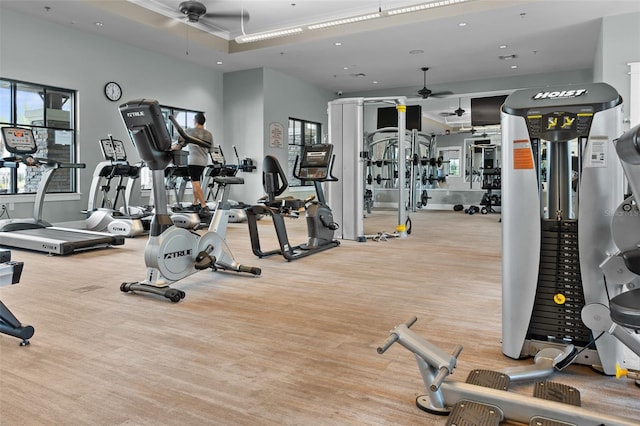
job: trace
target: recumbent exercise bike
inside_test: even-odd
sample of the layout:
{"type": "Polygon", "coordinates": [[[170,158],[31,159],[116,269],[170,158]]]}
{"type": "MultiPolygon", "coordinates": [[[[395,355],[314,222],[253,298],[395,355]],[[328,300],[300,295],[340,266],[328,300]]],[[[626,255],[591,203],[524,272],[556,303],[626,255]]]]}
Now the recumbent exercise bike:
{"type": "MultiPolygon", "coordinates": [[[[244,183],[241,177],[219,177],[215,178],[225,189],[207,231],[200,235],[192,230],[179,227],[173,224],[167,208],[167,196],[164,184],[164,170],[172,161],[176,152],[171,150],[171,139],[164,121],[161,109],[156,100],[141,99],[128,102],[120,106],[120,112],[134,144],[141,158],[152,172],[153,193],[155,202],[155,214],[152,219],[148,241],[145,248],[146,277],[144,281],[122,283],[120,289],[124,292],[146,292],[163,296],[175,303],[185,297],[185,292],[169,287],[170,284],[205,269],[245,272],[257,276],[261,274],[260,268],[241,265],[234,258],[225,240],[229,212],[228,193],[228,185],[244,183]]],[[[168,116],[175,128],[186,142],[208,147],[208,143],[187,134],[173,116],[168,116]]]]}
{"type": "Polygon", "coordinates": [[[265,157],[263,165],[263,184],[266,196],[259,200],[262,204],[246,208],[248,225],[253,253],[261,258],[280,253],[288,261],[299,259],[337,246],[341,243],[333,238],[334,233],[338,228],[338,224],[334,222],[332,212],[326,201],[322,186],[323,181],[338,181],[332,174],[333,158],[332,151],[333,145],[327,144],[303,145],[301,156],[296,158],[294,166],[294,177],[303,182],[313,182],[316,195],[303,200],[292,197],[279,197],[288,187],[288,181],[286,175],[277,159],[269,155],[265,157]],[[291,245],[286,231],[285,216],[297,217],[298,211],[305,208],[308,234],[308,243],[297,245],[291,245]],[[279,248],[268,251],[262,251],[260,243],[257,220],[264,215],[271,216],[279,243],[279,248]]]}

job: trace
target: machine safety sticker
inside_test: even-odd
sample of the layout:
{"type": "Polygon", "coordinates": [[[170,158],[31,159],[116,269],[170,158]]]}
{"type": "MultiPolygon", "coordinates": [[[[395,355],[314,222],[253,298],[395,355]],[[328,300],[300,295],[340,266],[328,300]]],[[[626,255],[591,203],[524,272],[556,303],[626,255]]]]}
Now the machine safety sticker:
{"type": "Polygon", "coordinates": [[[520,140],[513,140],[513,169],[516,170],[534,169],[534,164],[530,141],[527,139],[520,140]]]}
{"type": "Polygon", "coordinates": [[[589,139],[587,146],[587,154],[585,157],[585,167],[592,167],[607,168],[607,146],[609,142],[608,137],[604,136],[594,136],[589,139]]]}

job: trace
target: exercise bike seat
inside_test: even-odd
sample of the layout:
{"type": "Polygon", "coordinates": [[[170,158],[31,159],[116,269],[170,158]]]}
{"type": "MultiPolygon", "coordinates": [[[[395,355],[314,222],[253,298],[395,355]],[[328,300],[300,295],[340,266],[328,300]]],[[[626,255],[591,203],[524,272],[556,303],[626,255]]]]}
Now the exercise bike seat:
{"type": "Polygon", "coordinates": [[[622,293],[614,297],[610,300],[610,314],[611,320],[621,326],[632,329],[637,331],[640,330],[640,287],[632,290],[622,293]]]}
{"type": "Polygon", "coordinates": [[[283,211],[286,210],[298,210],[304,208],[306,204],[306,201],[290,196],[280,197],[274,198],[270,200],[268,196],[263,196],[257,201],[270,208],[283,211]]]}

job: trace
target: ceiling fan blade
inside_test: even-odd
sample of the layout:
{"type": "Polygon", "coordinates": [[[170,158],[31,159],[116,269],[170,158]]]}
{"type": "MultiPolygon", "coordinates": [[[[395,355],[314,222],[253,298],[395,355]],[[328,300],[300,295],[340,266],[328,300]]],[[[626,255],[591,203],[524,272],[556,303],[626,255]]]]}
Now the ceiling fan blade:
{"type": "Polygon", "coordinates": [[[432,97],[442,97],[446,96],[451,95],[454,93],[450,91],[442,91],[440,92],[431,92],[430,95],[432,97]]]}
{"type": "Polygon", "coordinates": [[[212,12],[204,14],[201,18],[213,19],[214,20],[237,19],[243,19],[246,23],[250,18],[250,14],[246,11],[243,12],[237,11],[235,12],[212,12]]]}

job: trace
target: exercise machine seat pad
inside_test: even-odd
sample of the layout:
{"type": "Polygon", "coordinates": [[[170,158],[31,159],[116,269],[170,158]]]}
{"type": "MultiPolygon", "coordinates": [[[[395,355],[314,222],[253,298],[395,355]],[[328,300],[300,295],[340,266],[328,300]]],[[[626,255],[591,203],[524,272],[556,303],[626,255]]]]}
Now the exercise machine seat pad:
{"type": "Polygon", "coordinates": [[[273,209],[280,210],[297,210],[301,209],[305,207],[305,201],[291,196],[280,197],[269,200],[269,196],[263,196],[257,201],[273,209]]]}
{"type": "Polygon", "coordinates": [[[616,323],[620,325],[637,331],[640,330],[640,287],[632,290],[622,293],[614,297],[610,300],[610,315],[612,320],[616,323]]]}
{"type": "Polygon", "coordinates": [[[640,275],[640,248],[634,248],[636,249],[629,250],[622,253],[622,257],[624,261],[626,267],[632,272],[637,275],[640,275]]]}

